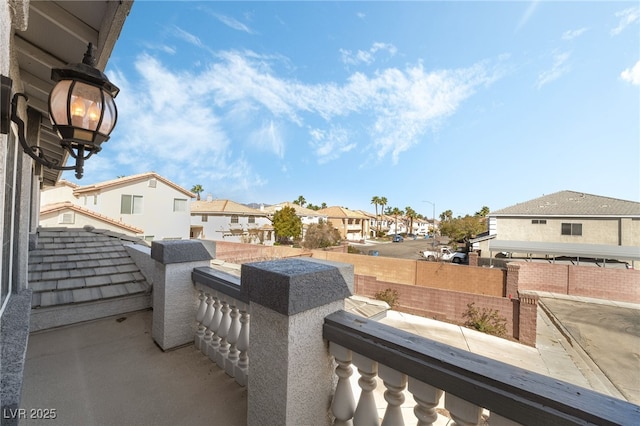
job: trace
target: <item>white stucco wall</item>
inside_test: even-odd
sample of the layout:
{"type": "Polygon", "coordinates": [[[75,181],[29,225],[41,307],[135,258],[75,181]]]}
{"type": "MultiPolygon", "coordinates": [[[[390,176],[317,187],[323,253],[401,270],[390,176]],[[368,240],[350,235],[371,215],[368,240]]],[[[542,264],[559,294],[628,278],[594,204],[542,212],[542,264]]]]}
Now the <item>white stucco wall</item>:
{"type": "Polygon", "coordinates": [[[191,199],[185,194],[165,184],[161,180],[156,180],[156,188],[150,187],[148,180],[144,180],[103,189],[97,194],[96,203],[94,204],[93,194],[82,194],[79,199],[81,205],[111,218],[139,228],[144,229],[144,236],[152,236],[156,240],[171,238],[189,239],[190,225],[190,207],[191,199]],[[142,212],[138,214],[121,214],[121,205],[122,195],[143,196],[142,212]],[[174,199],[186,200],[186,211],[174,212],[174,199]],[[88,204],[84,205],[84,195],[87,195],[88,204]]]}

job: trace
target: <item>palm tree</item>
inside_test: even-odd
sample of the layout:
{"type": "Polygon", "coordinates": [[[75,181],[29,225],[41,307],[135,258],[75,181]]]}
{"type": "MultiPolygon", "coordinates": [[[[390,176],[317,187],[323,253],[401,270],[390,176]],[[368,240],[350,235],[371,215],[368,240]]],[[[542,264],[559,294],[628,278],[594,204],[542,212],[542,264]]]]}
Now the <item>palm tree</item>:
{"type": "MultiPolygon", "coordinates": [[[[371,204],[374,204],[376,211],[376,224],[379,229],[378,207],[378,206],[380,203],[380,197],[376,196],[373,196],[371,200],[371,204]]],[[[380,235],[379,234],[379,230],[378,228],[378,233],[376,233],[376,236],[380,235]]]]}
{"type": "Polygon", "coordinates": [[[411,208],[412,207],[407,206],[405,209],[406,215],[409,218],[410,222],[409,229],[409,233],[413,233],[413,221],[418,215],[416,211],[411,208]]]}
{"type": "Polygon", "coordinates": [[[396,207],[395,206],[392,210],[391,208],[391,215],[394,216],[395,220],[395,234],[398,234],[398,217],[404,215],[404,212],[396,207]]]}
{"type": "Polygon", "coordinates": [[[306,200],[301,194],[297,199],[293,201],[293,203],[301,206],[302,208],[306,204],[306,200]]]}
{"type": "Polygon", "coordinates": [[[203,188],[200,184],[196,184],[191,188],[191,192],[196,193],[197,197],[196,199],[199,201],[200,199],[200,192],[201,194],[204,190],[203,188]]]}
{"type": "MultiPolygon", "coordinates": [[[[384,214],[384,208],[387,204],[388,202],[387,198],[383,196],[384,197],[380,197],[379,202],[379,203],[381,206],[381,215],[384,214]]],[[[380,232],[380,226],[381,224],[379,222],[379,227],[378,232],[380,232]]]]}

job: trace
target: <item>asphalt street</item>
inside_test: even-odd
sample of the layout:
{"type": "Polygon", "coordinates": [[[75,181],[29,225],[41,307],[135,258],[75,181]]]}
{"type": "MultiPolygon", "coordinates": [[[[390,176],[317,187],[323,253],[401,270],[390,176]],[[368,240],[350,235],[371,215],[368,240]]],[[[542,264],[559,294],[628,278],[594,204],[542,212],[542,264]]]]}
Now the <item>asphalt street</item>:
{"type": "Polygon", "coordinates": [[[423,237],[419,237],[415,240],[411,239],[406,239],[402,242],[394,243],[390,242],[374,243],[368,242],[367,245],[360,245],[352,244],[366,254],[370,251],[378,251],[379,256],[410,259],[423,259],[419,252],[422,250],[431,249],[431,240],[423,237]]]}

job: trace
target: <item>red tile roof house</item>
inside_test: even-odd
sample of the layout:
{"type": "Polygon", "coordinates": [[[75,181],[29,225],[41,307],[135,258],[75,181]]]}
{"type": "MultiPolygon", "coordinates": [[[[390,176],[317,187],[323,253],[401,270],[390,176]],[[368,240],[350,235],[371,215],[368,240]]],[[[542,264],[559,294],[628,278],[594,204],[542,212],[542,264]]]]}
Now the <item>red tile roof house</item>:
{"type": "MultiPolygon", "coordinates": [[[[102,236],[94,230],[57,230],[57,236],[37,231],[38,184],[53,185],[61,178],[58,171],[38,166],[20,150],[18,129],[3,114],[0,138],[1,253],[0,276],[0,355],[2,424],[11,424],[48,416],[66,424],[109,423],[209,423],[227,420],[229,412],[236,411],[236,424],[262,425],[341,424],[377,424],[379,416],[371,391],[379,377],[386,391],[383,424],[402,424],[401,406],[404,388],[416,398],[415,413],[426,424],[438,418],[435,408],[444,394],[444,406],[457,423],[478,424],[485,408],[494,424],[508,419],[522,424],[635,424],[640,406],[417,336],[344,311],[345,300],[353,291],[353,266],[300,258],[244,264],[239,278],[209,267],[214,248],[192,240],[154,241],[150,249],[118,235],[102,236]],[[40,405],[24,409],[21,398],[32,304],[39,299],[41,304],[48,299],[65,306],[60,316],[99,310],[83,308],[87,302],[114,306],[117,298],[151,300],[150,324],[131,314],[117,314],[106,333],[98,321],[30,336],[46,356],[29,360],[36,373],[50,355],[59,361],[46,371],[54,379],[37,383],[42,396],[72,392],[71,405],[56,407],[40,405]],[[360,373],[360,398],[356,403],[350,384],[355,365],[360,373]],[[78,358],[81,345],[98,364],[78,358]],[[38,273],[43,279],[40,290],[32,288],[38,273]],[[116,324],[135,328],[137,332],[128,334],[116,324]],[[96,272],[90,276],[71,276],[83,270],[96,272]],[[93,376],[110,379],[109,383],[92,381],[93,376]],[[51,262],[45,262],[46,250],[53,250],[51,262]],[[73,378],[79,388],[66,388],[73,378]],[[50,263],[50,269],[35,270],[45,263],[50,263]],[[96,303],[85,298],[101,297],[96,303]]],[[[46,97],[51,88],[50,69],[75,61],[90,40],[97,48],[97,68],[103,69],[132,4],[127,1],[86,2],[43,2],[17,0],[0,2],[0,73],[12,80],[2,79],[2,110],[8,109],[5,97],[21,91],[29,95],[29,111],[22,107],[16,112],[26,123],[31,143],[37,138],[62,165],[66,162],[65,152],[56,142],[48,120],[46,97]]]]}

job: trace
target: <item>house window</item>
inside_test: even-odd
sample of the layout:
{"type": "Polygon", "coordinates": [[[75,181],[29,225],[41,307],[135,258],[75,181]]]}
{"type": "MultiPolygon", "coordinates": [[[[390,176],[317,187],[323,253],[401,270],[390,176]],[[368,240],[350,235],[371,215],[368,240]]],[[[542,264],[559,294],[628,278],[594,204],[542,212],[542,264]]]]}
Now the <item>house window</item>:
{"type": "Polygon", "coordinates": [[[239,222],[239,216],[237,215],[232,215],[231,218],[231,223],[234,224],[238,224],[239,222]]]}
{"type": "Polygon", "coordinates": [[[143,197],[134,195],[124,195],[124,193],[121,197],[121,214],[142,214],[142,209],[143,197]]]}
{"type": "Polygon", "coordinates": [[[59,217],[59,223],[62,224],[74,224],[75,222],[75,216],[73,212],[68,212],[66,213],[62,213],[59,217]]]}
{"type": "Polygon", "coordinates": [[[534,219],[530,222],[533,224],[546,224],[547,222],[546,220],[540,219],[534,219]]]}
{"type": "Polygon", "coordinates": [[[173,210],[175,212],[183,212],[187,210],[187,200],[185,199],[174,199],[173,210]]]}
{"type": "Polygon", "coordinates": [[[202,215],[201,218],[201,222],[208,222],[208,216],[206,215],[202,215]]]}
{"type": "Polygon", "coordinates": [[[254,224],[256,223],[255,218],[254,216],[249,216],[248,219],[248,223],[250,224],[254,224]]]}
{"type": "Polygon", "coordinates": [[[582,234],[582,224],[580,223],[562,223],[561,226],[561,234],[564,235],[581,236],[582,234]]]}

